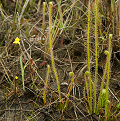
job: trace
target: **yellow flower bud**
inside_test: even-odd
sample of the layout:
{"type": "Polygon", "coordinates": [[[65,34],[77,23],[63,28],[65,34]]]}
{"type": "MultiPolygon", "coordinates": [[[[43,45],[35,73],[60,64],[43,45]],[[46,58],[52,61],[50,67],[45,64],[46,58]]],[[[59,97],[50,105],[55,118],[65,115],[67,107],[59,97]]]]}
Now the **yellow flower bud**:
{"type": "Polygon", "coordinates": [[[15,79],[18,79],[18,76],[15,76],[15,79]]]}
{"type": "Polygon", "coordinates": [[[13,43],[16,44],[20,44],[18,36],[13,43]]]}

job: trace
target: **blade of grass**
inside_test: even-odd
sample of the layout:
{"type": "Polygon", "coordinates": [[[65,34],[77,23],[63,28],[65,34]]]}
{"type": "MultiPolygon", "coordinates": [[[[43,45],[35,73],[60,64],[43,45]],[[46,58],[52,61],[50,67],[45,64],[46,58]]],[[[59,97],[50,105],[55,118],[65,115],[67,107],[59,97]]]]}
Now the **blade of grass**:
{"type": "Polygon", "coordinates": [[[22,55],[21,53],[20,60],[20,64],[22,76],[22,78],[23,90],[25,90],[24,81],[24,69],[22,59],[22,55]]]}

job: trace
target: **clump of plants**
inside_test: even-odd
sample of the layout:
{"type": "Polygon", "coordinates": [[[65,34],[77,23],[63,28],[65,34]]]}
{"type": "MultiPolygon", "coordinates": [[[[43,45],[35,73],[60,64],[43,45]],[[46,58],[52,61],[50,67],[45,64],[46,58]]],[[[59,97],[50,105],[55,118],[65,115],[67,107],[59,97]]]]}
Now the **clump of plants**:
{"type": "MultiPolygon", "coordinates": [[[[100,120],[105,121],[118,118],[120,114],[120,101],[117,102],[111,101],[111,96],[109,90],[109,86],[111,71],[110,72],[113,43],[112,41],[115,37],[115,34],[120,34],[120,29],[119,29],[114,27],[119,23],[119,28],[120,28],[120,22],[118,14],[115,9],[115,1],[111,0],[112,17],[110,14],[110,18],[112,22],[110,27],[107,26],[105,30],[103,30],[103,22],[105,20],[104,24],[108,25],[110,21],[105,13],[103,3],[105,2],[101,0],[95,0],[91,2],[91,0],[85,1],[76,0],[74,1],[71,0],[65,1],[60,0],[52,2],[48,0],[45,2],[34,0],[11,0],[16,5],[13,7],[15,11],[13,15],[9,17],[4,11],[4,7],[7,8],[7,0],[3,0],[0,2],[1,20],[3,20],[2,26],[5,24],[5,30],[6,34],[0,43],[0,49],[5,44],[4,50],[0,54],[0,67],[4,69],[4,74],[1,80],[6,80],[0,83],[5,89],[3,103],[4,107],[1,111],[5,112],[5,120],[7,120],[7,114],[13,110],[15,113],[15,120],[17,120],[17,112],[20,113],[21,119],[22,121],[23,116],[25,120],[46,120],[47,115],[50,120],[63,120],[67,117],[71,120],[83,120],[86,118],[91,118],[94,113],[100,120]],[[103,49],[106,60],[104,66],[104,70],[100,88],[98,90],[98,69],[99,65],[98,61],[100,54],[103,49]],[[80,55],[81,57],[82,52],[79,55],[79,51],[75,52],[77,50],[74,46],[75,44],[80,45],[84,48],[86,47],[87,59],[87,65],[85,59],[78,60],[80,55]],[[80,75],[85,70],[82,79],[78,79],[80,75]],[[95,69],[95,73],[90,69],[94,65],[95,69]],[[44,115],[46,117],[42,119],[38,119],[44,115]],[[24,110],[24,105],[29,108],[24,110]],[[84,93],[80,92],[84,87],[84,93]],[[118,16],[114,19],[115,14],[118,16]],[[8,26],[4,23],[8,22],[8,26]],[[11,70],[12,66],[14,71],[11,70]],[[85,87],[81,84],[85,84],[85,87]],[[57,114],[57,117],[53,116],[57,114]],[[66,89],[61,88],[62,86],[66,89]]],[[[80,51],[83,51],[80,47],[80,51]]],[[[119,13],[120,15],[120,8],[119,13]]]]}
{"type": "MultiPolygon", "coordinates": [[[[109,85],[110,74],[110,70],[111,54],[111,44],[112,34],[109,34],[108,49],[109,50],[105,50],[104,53],[107,57],[106,58],[106,62],[105,67],[101,84],[99,96],[97,98],[96,95],[96,91],[99,91],[96,89],[98,77],[97,75],[98,75],[98,43],[98,17],[99,19],[98,12],[98,5],[99,1],[97,0],[95,0],[94,12],[95,20],[94,18],[95,24],[94,28],[95,36],[95,76],[93,81],[91,75],[90,60],[90,50],[89,46],[90,44],[89,40],[90,40],[89,34],[90,30],[90,0],[89,0],[88,9],[88,24],[87,41],[87,54],[88,62],[87,60],[88,67],[88,71],[86,71],[84,75],[85,79],[86,87],[87,96],[88,108],[87,108],[89,113],[95,113],[99,115],[100,115],[101,112],[103,112],[101,119],[102,120],[110,120],[110,116],[112,113],[110,110],[111,106],[110,106],[112,102],[110,102],[109,97],[110,96],[109,93],[108,89],[109,85]],[[88,76],[89,82],[89,87],[86,79],[88,76]],[[104,86],[105,84],[106,88],[104,90],[104,86]],[[92,93],[92,89],[93,91],[95,93],[92,93]],[[105,80],[105,78],[106,79],[106,83],[105,80]],[[106,78],[107,77],[107,80],[106,78]]],[[[119,108],[119,103],[117,105],[119,108]]]]}

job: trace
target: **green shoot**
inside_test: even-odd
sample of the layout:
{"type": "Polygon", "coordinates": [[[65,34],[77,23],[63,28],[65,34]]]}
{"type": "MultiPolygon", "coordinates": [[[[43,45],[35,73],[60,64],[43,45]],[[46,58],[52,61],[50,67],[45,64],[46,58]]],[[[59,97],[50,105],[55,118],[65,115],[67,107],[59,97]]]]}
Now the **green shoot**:
{"type": "Polygon", "coordinates": [[[73,85],[74,77],[74,73],[73,72],[69,72],[69,76],[71,76],[72,77],[71,84],[67,97],[66,102],[64,108],[65,110],[67,107],[68,101],[70,94],[71,91],[73,86],[71,85],[73,85]]]}
{"type": "Polygon", "coordinates": [[[108,54],[107,58],[108,57],[107,61],[108,60],[107,64],[108,64],[107,78],[106,89],[106,98],[105,111],[105,118],[107,115],[108,109],[107,111],[108,107],[107,109],[108,105],[107,101],[108,99],[108,90],[109,80],[110,66],[110,58],[111,54],[110,56],[111,50],[111,44],[112,34],[110,34],[109,37],[109,43],[108,54]]]}
{"type": "Polygon", "coordinates": [[[24,69],[22,59],[22,55],[21,53],[20,60],[20,64],[22,76],[22,78],[23,90],[25,90],[24,81],[24,69]]]}

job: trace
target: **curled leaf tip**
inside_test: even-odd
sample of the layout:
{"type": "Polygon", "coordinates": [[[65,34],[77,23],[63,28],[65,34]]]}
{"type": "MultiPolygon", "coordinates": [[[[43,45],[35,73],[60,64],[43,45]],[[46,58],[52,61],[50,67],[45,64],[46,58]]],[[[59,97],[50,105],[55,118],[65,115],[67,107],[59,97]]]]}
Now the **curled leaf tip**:
{"type": "Polygon", "coordinates": [[[104,52],[105,55],[109,55],[109,53],[106,49],[104,52]]]}
{"type": "Polygon", "coordinates": [[[47,68],[50,68],[50,65],[47,65],[47,68]]]}
{"type": "Polygon", "coordinates": [[[112,34],[109,34],[109,37],[112,38],[112,34]]]}
{"type": "Polygon", "coordinates": [[[47,2],[43,2],[43,5],[47,4],[45,3],[47,2]]]}
{"type": "Polygon", "coordinates": [[[86,71],[85,74],[86,76],[90,76],[90,72],[88,71],[86,71]]]}
{"type": "Polygon", "coordinates": [[[102,95],[106,95],[106,89],[102,89],[102,95]]]}
{"type": "Polygon", "coordinates": [[[50,3],[48,4],[52,6],[53,5],[52,2],[48,2],[50,3]]]}
{"type": "Polygon", "coordinates": [[[69,72],[69,76],[74,76],[74,73],[73,72],[69,72]]]}

